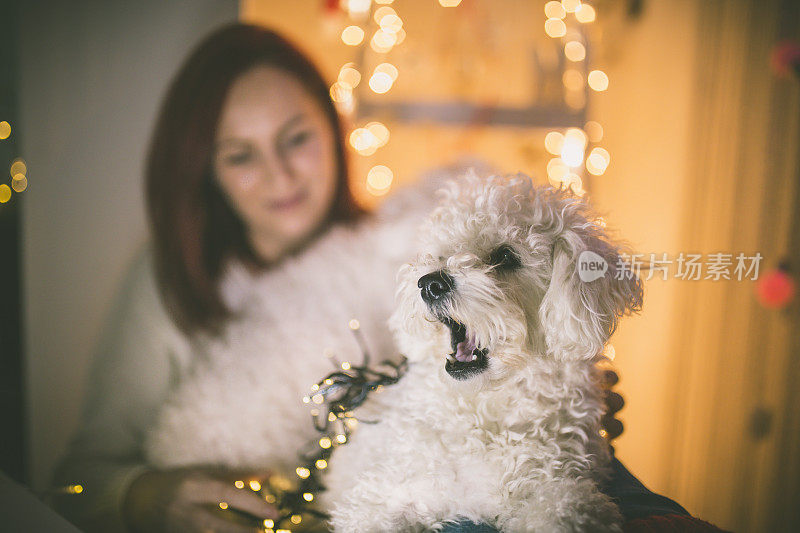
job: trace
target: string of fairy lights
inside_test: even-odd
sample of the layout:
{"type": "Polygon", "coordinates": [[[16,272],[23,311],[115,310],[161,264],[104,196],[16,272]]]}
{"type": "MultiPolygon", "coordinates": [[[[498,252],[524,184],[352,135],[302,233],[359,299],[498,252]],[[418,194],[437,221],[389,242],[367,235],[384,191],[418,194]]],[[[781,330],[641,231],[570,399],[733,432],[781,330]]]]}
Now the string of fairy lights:
{"type": "MultiPolygon", "coordinates": [[[[11,163],[9,169],[11,184],[5,183],[0,183],[0,204],[4,204],[10,201],[14,193],[22,193],[27,189],[28,183],[26,162],[21,158],[16,158],[11,163]]],[[[11,124],[4,120],[0,122],[0,141],[8,139],[12,133],[12,129],[11,124]]]]}

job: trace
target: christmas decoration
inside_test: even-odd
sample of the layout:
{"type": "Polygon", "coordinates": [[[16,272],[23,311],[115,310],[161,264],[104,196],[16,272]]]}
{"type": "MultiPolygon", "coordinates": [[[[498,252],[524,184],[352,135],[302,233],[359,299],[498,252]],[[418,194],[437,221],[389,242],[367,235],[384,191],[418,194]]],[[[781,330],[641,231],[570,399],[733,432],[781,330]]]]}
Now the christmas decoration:
{"type": "Polygon", "coordinates": [[[782,309],[786,307],[793,301],[796,290],[796,283],[791,274],[788,263],[783,262],[775,269],[764,274],[758,282],[756,286],[756,295],[760,304],[764,307],[770,309],[782,309]]]}

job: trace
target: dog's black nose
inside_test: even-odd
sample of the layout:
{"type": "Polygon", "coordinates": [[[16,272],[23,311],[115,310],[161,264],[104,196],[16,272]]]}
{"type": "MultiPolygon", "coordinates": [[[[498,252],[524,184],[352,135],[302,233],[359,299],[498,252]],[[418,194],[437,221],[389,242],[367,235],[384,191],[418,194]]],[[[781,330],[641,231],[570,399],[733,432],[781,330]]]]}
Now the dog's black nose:
{"type": "Polygon", "coordinates": [[[438,302],[454,289],[455,285],[453,278],[443,271],[436,271],[421,277],[418,281],[418,286],[421,290],[421,295],[424,301],[430,304],[438,302]]]}

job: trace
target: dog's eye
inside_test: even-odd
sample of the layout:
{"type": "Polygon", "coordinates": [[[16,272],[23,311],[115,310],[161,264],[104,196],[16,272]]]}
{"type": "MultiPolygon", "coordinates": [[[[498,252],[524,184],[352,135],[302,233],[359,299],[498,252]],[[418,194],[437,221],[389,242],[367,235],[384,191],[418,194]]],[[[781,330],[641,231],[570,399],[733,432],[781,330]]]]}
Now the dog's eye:
{"type": "Polygon", "coordinates": [[[494,267],[498,270],[507,271],[513,270],[521,266],[521,261],[512,247],[508,245],[502,245],[496,249],[490,254],[489,261],[490,265],[494,267]]]}

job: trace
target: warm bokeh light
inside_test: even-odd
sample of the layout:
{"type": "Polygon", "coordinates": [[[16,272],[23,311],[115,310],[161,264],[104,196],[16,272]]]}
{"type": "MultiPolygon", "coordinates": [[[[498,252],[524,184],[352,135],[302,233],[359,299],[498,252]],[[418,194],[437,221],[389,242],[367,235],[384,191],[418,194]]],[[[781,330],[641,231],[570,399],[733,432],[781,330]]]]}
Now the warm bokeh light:
{"type": "Polygon", "coordinates": [[[395,14],[391,14],[383,17],[380,22],[380,25],[383,30],[390,33],[397,33],[402,29],[403,23],[402,19],[395,14]]]}
{"type": "Polygon", "coordinates": [[[571,61],[576,62],[584,60],[586,56],[586,50],[583,44],[578,41],[570,41],[565,44],[564,49],[565,56],[571,61]]]}
{"type": "Polygon", "coordinates": [[[393,172],[387,167],[383,165],[378,165],[371,168],[368,173],[366,184],[367,191],[371,194],[378,196],[386,194],[390,189],[393,179],[393,172]]]}
{"type": "Polygon", "coordinates": [[[577,128],[569,128],[564,136],[564,140],[561,152],[561,160],[571,167],[577,167],[581,165],[583,161],[584,152],[586,144],[586,136],[584,132],[577,128]]]}
{"type": "Polygon", "coordinates": [[[259,481],[255,480],[251,480],[249,483],[249,487],[254,491],[258,491],[261,490],[261,484],[259,481]]]}
{"type": "Polygon", "coordinates": [[[393,3],[393,0],[374,0],[376,4],[381,5],[388,5],[393,3]]]}
{"type": "Polygon", "coordinates": [[[611,362],[615,359],[616,354],[614,346],[611,344],[607,344],[603,353],[611,362]]]}
{"type": "Polygon", "coordinates": [[[552,0],[546,3],[544,7],[544,11],[545,15],[549,18],[553,18],[562,19],[566,17],[566,12],[562,5],[559,1],[552,0]]]}
{"type": "Polygon", "coordinates": [[[575,12],[575,16],[578,21],[582,23],[588,23],[593,22],[596,18],[596,13],[594,8],[590,5],[586,4],[582,4],[579,9],[575,12]]]}
{"type": "Polygon", "coordinates": [[[346,4],[346,8],[348,12],[351,16],[362,16],[367,14],[371,6],[371,0],[345,0],[346,4]]]}
{"type": "Polygon", "coordinates": [[[405,30],[401,27],[400,30],[396,32],[396,40],[395,45],[399,45],[400,44],[405,40],[406,34],[405,30]]]}
{"type": "Polygon", "coordinates": [[[576,69],[572,68],[564,71],[562,77],[562,81],[565,87],[569,90],[575,91],[579,91],[583,89],[584,85],[584,79],[582,73],[576,69]]]}
{"type": "Polygon", "coordinates": [[[0,123],[0,140],[2,140],[6,139],[10,136],[11,132],[11,127],[8,121],[3,121],[1,122],[0,123]]]}
{"type": "Polygon", "coordinates": [[[562,5],[567,13],[573,13],[577,11],[581,6],[581,0],[562,0],[562,5]]]}
{"type": "Polygon", "coordinates": [[[0,203],[4,203],[8,202],[11,197],[12,193],[10,187],[6,184],[0,184],[0,203]]]}
{"type": "Polygon", "coordinates": [[[381,63],[374,68],[374,73],[385,73],[391,78],[392,82],[396,81],[399,74],[398,70],[393,64],[389,63],[381,63]]]}
{"type": "Polygon", "coordinates": [[[392,78],[388,73],[384,72],[374,72],[369,81],[369,85],[372,90],[376,93],[381,94],[385,93],[391,89],[394,80],[392,78]]]}
{"type": "Polygon", "coordinates": [[[16,158],[12,163],[10,167],[10,174],[13,176],[19,174],[25,175],[27,172],[27,167],[25,161],[21,158],[16,158]]]}
{"type": "Polygon", "coordinates": [[[330,95],[332,100],[337,103],[342,102],[346,102],[352,98],[352,87],[349,83],[342,81],[337,81],[331,86],[330,91],[330,95]]]}
{"type": "Polygon", "coordinates": [[[382,21],[383,17],[391,15],[397,16],[396,11],[392,8],[387,6],[383,6],[374,11],[373,17],[374,21],[380,25],[382,25],[381,21],[382,21]]]}
{"type": "Polygon", "coordinates": [[[387,127],[383,124],[374,120],[373,122],[368,123],[365,127],[375,138],[377,141],[377,146],[381,147],[387,144],[390,136],[390,133],[387,127]]]}
{"type": "Polygon", "coordinates": [[[350,134],[349,141],[352,147],[361,155],[366,156],[371,155],[376,151],[380,144],[379,139],[369,130],[365,128],[357,128],[350,134]]]}
{"type": "Polygon", "coordinates": [[[365,34],[363,29],[355,25],[351,25],[343,29],[341,36],[342,41],[347,45],[352,46],[356,46],[360,44],[363,40],[365,34]]]}
{"type": "Polygon", "coordinates": [[[550,18],[545,21],[544,29],[546,34],[550,37],[555,38],[563,37],[566,33],[566,26],[563,20],[556,18],[550,18]]]}
{"type": "Polygon", "coordinates": [[[439,0],[439,4],[443,7],[457,7],[461,2],[461,0],[439,0]]]}
{"type": "Polygon", "coordinates": [[[28,183],[27,179],[24,175],[19,179],[14,179],[11,186],[15,192],[21,193],[26,190],[28,183]]]}
{"type": "Polygon", "coordinates": [[[577,174],[573,173],[568,173],[562,181],[562,185],[566,188],[570,188],[573,192],[579,196],[583,196],[585,194],[585,190],[583,188],[583,183],[581,179],[577,174]]]}
{"type": "Polygon", "coordinates": [[[568,168],[560,158],[552,158],[547,165],[547,173],[549,181],[555,186],[559,186],[561,182],[567,174],[569,170],[568,168]]]}
{"type": "Polygon", "coordinates": [[[603,138],[604,132],[602,126],[598,122],[594,121],[590,121],[585,124],[584,129],[587,134],[589,141],[595,143],[600,142],[603,138]]]}
{"type": "Polygon", "coordinates": [[[360,72],[356,69],[353,63],[347,63],[341,67],[337,80],[347,85],[351,88],[357,87],[361,80],[361,76],[360,72]]]}
{"type": "Polygon", "coordinates": [[[548,152],[554,155],[560,155],[563,144],[564,138],[563,134],[557,131],[551,131],[546,134],[544,144],[545,142],[545,147],[548,152]]]}
{"type": "Polygon", "coordinates": [[[599,92],[604,91],[608,88],[609,82],[607,75],[603,71],[599,70],[594,70],[589,73],[588,78],[588,83],[590,88],[594,90],[599,92]]]}
{"type": "Polygon", "coordinates": [[[386,31],[382,29],[378,29],[373,36],[370,43],[371,48],[378,53],[388,53],[397,41],[397,35],[386,31]]]}
{"type": "Polygon", "coordinates": [[[587,158],[586,165],[587,171],[592,174],[598,176],[604,173],[610,163],[610,155],[608,151],[600,147],[594,147],[587,158]]]}

